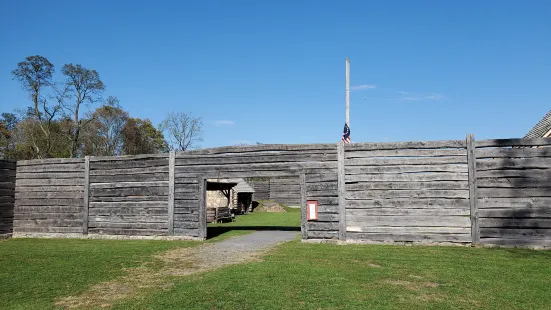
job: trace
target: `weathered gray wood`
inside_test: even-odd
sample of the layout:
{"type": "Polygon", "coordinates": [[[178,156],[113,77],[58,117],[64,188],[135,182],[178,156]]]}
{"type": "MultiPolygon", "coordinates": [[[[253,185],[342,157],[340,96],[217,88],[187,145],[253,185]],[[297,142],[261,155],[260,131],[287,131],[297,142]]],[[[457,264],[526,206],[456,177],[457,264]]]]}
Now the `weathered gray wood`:
{"type": "Polygon", "coordinates": [[[429,141],[407,142],[395,142],[373,143],[353,143],[346,147],[346,151],[358,151],[381,150],[409,149],[434,149],[453,148],[457,148],[461,149],[466,148],[465,141],[461,140],[445,140],[441,141],[429,141]]]}
{"type": "Polygon", "coordinates": [[[394,208],[399,209],[446,209],[450,208],[455,209],[469,209],[469,199],[449,199],[437,198],[433,199],[415,198],[395,198],[393,199],[358,200],[347,200],[347,209],[353,209],[351,208],[362,209],[394,208]]]}
{"type": "Polygon", "coordinates": [[[161,159],[138,160],[116,161],[95,161],[91,163],[91,170],[97,170],[120,169],[145,168],[158,167],[168,167],[168,162],[166,158],[159,158],[161,159]]]}
{"type": "Polygon", "coordinates": [[[340,227],[339,223],[337,222],[308,222],[307,224],[308,234],[309,236],[311,231],[319,231],[326,230],[339,231],[340,227]]]}
{"type": "Polygon", "coordinates": [[[493,178],[489,179],[481,178],[477,178],[477,184],[478,188],[546,188],[551,191],[551,179],[548,180],[540,178],[493,178]]]}
{"type": "Polygon", "coordinates": [[[205,239],[207,236],[207,230],[206,207],[206,178],[202,177],[198,178],[199,186],[197,194],[198,200],[198,206],[199,224],[198,228],[199,232],[198,234],[199,238],[205,239]]]}
{"type": "Polygon", "coordinates": [[[89,208],[90,184],[89,175],[90,177],[90,157],[86,155],[85,159],[85,163],[84,170],[85,170],[84,177],[84,183],[83,188],[84,186],[83,207],[83,212],[82,216],[83,220],[83,234],[88,234],[88,230],[89,208]]]}
{"type": "Polygon", "coordinates": [[[347,226],[347,231],[350,232],[378,233],[393,234],[457,234],[455,235],[461,234],[466,235],[469,239],[471,231],[470,227],[423,227],[425,226],[417,227],[410,227],[412,226],[404,227],[378,226],[347,226]]]}
{"type": "Polygon", "coordinates": [[[308,234],[309,239],[337,239],[338,237],[338,232],[336,231],[309,231],[308,234]]]}
{"type": "Polygon", "coordinates": [[[81,228],[82,227],[56,227],[52,226],[44,227],[30,227],[26,226],[28,227],[19,227],[15,228],[15,231],[19,233],[82,233],[81,228]]]}
{"type": "Polygon", "coordinates": [[[91,201],[89,202],[136,202],[155,201],[163,203],[166,203],[167,199],[167,195],[164,195],[160,196],[115,196],[107,197],[103,196],[101,197],[97,197],[91,196],[89,200],[91,201]]]}
{"type": "Polygon", "coordinates": [[[485,158],[523,158],[546,157],[551,157],[551,148],[492,148],[488,149],[476,149],[476,155],[478,159],[485,158]]]}
{"type": "Polygon", "coordinates": [[[94,183],[90,185],[90,188],[95,189],[93,190],[100,189],[108,189],[123,188],[152,187],[168,187],[169,185],[169,181],[149,181],[151,182],[145,181],[147,182],[127,182],[105,183],[94,183]]]}
{"type": "Polygon", "coordinates": [[[551,145],[551,138],[533,138],[531,139],[496,139],[482,140],[476,141],[476,148],[487,147],[501,147],[524,146],[547,146],[551,145]]]}
{"type": "Polygon", "coordinates": [[[186,170],[179,171],[177,166],[175,176],[177,178],[187,178],[199,175],[205,175],[206,178],[237,178],[260,177],[270,177],[291,176],[295,176],[301,173],[300,169],[290,170],[291,169],[277,171],[269,170],[253,169],[252,166],[249,170],[237,171],[208,171],[198,172],[190,172],[186,170]]]}
{"type": "Polygon", "coordinates": [[[468,189],[468,183],[465,181],[441,181],[439,182],[385,182],[365,183],[347,184],[346,187],[347,191],[364,191],[371,190],[394,189],[415,189],[419,190],[428,189],[445,189],[452,190],[461,189],[463,190],[468,189]]]}
{"type": "Polygon", "coordinates": [[[449,156],[447,157],[422,157],[418,158],[412,157],[380,158],[363,158],[349,159],[345,162],[347,166],[387,166],[400,165],[398,166],[407,165],[428,165],[453,164],[467,164],[467,156],[449,156]]]}
{"type": "Polygon", "coordinates": [[[140,236],[164,236],[168,234],[166,229],[155,230],[149,229],[130,229],[108,228],[89,228],[89,234],[108,235],[117,235],[140,236]]]}
{"type": "Polygon", "coordinates": [[[365,175],[345,175],[345,179],[346,183],[357,182],[399,182],[422,181],[455,181],[468,180],[468,173],[460,174],[462,173],[428,173],[426,174],[387,174],[365,175]]]}
{"type": "Polygon", "coordinates": [[[194,213],[192,214],[175,214],[174,217],[174,221],[179,222],[197,222],[199,221],[199,217],[198,213],[194,213]]]}
{"type": "Polygon", "coordinates": [[[139,168],[117,169],[94,170],[91,170],[90,173],[91,176],[101,176],[122,175],[132,175],[155,174],[160,173],[166,176],[166,180],[168,180],[168,165],[164,166],[155,167],[139,168]]]}
{"type": "Polygon", "coordinates": [[[336,182],[326,182],[320,183],[322,182],[318,183],[307,183],[306,186],[307,190],[309,191],[332,190],[338,190],[338,183],[336,182]]]}
{"type": "Polygon", "coordinates": [[[310,196],[307,192],[307,199],[310,200],[317,200],[318,202],[318,211],[321,212],[326,212],[324,211],[319,211],[326,206],[328,206],[337,207],[336,210],[338,210],[338,205],[339,201],[338,202],[338,197],[320,197],[310,196]]]}
{"type": "Polygon", "coordinates": [[[396,234],[372,233],[362,233],[350,232],[349,235],[350,240],[363,240],[368,241],[391,242],[449,242],[466,243],[470,243],[470,236],[465,234],[396,234]]]}
{"type": "Polygon", "coordinates": [[[508,228],[481,228],[481,238],[497,238],[510,239],[521,238],[532,239],[545,238],[551,236],[551,229],[545,228],[528,229],[508,228]]]}
{"type": "Polygon", "coordinates": [[[32,180],[41,179],[50,179],[54,180],[67,179],[78,179],[82,180],[84,177],[84,171],[80,171],[76,172],[53,173],[46,172],[38,173],[28,173],[18,172],[17,174],[17,178],[18,180],[29,179],[34,179],[32,180]]]}
{"type": "Polygon", "coordinates": [[[71,199],[83,199],[83,192],[16,192],[15,197],[16,200],[21,199],[35,199],[39,198],[42,199],[64,199],[62,198],[71,199]]]}
{"type": "Polygon", "coordinates": [[[108,175],[90,175],[90,183],[106,183],[129,182],[148,182],[163,181],[168,182],[168,174],[164,172],[158,173],[136,174],[130,174],[108,175]]]}
{"type": "Polygon", "coordinates": [[[320,191],[309,191],[307,192],[309,196],[321,198],[322,197],[338,197],[338,191],[336,190],[322,190],[320,191]]]}
{"type": "Polygon", "coordinates": [[[40,213],[21,213],[17,212],[14,216],[14,220],[30,220],[51,219],[68,220],[73,221],[82,219],[82,215],[80,212],[76,213],[75,212],[63,213],[58,212],[52,213],[38,212],[40,213]]]}
{"type": "Polygon", "coordinates": [[[166,225],[168,219],[168,215],[160,215],[124,214],[119,213],[117,214],[103,216],[103,215],[90,216],[89,221],[90,223],[95,222],[117,222],[126,223],[124,222],[131,223],[161,223],[166,225]]]}
{"type": "Polygon", "coordinates": [[[194,192],[175,192],[174,197],[175,195],[175,200],[195,200],[199,199],[197,192],[193,193],[194,192]]]}
{"type": "Polygon", "coordinates": [[[347,208],[347,215],[354,216],[401,216],[405,215],[424,216],[470,216],[470,210],[463,208],[427,209],[411,209],[389,208],[382,208],[360,209],[351,209],[347,208]]]}
{"type": "Polygon", "coordinates": [[[480,230],[479,225],[478,202],[477,172],[477,162],[475,148],[475,142],[474,135],[470,134],[466,137],[467,151],[468,162],[469,180],[469,198],[470,210],[471,228],[471,232],[472,244],[475,245],[480,243],[480,230]]]}
{"type": "Polygon", "coordinates": [[[18,167],[29,166],[37,166],[57,164],[69,164],[84,163],[84,160],[80,158],[53,158],[49,159],[42,159],[24,160],[20,160],[16,163],[18,167]]]}
{"type": "Polygon", "coordinates": [[[426,226],[441,227],[470,227],[470,221],[469,217],[455,216],[419,216],[405,215],[403,216],[347,216],[347,226],[357,226],[361,227],[380,226],[384,226],[405,227],[409,226],[416,227],[426,226]]]}
{"type": "Polygon", "coordinates": [[[266,163],[244,164],[218,164],[204,165],[176,166],[175,168],[176,174],[183,172],[186,173],[218,173],[219,171],[230,172],[248,172],[252,170],[269,171],[284,171],[306,169],[337,169],[337,162],[317,162],[301,162],[279,163],[266,163]]]}
{"type": "Polygon", "coordinates": [[[540,239],[534,239],[532,238],[528,239],[524,238],[518,239],[513,239],[491,238],[487,238],[481,239],[481,244],[489,244],[505,246],[532,246],[547,247],[551,247],[551,238],[547,237],[540,239]]]}
{"type": "Polygon", "coordinates": [[[346,203],[345,196],[346,192],[345,183],[345,167],[348,163],[349,159],[346,163],[344,155],[345,151],[344,142],[340,141],[337,145],[338,165],[338,182],[337,186],[338,192],[337,192],[339,204],[339,228],[338,239],[342,241],[346,240],[346,203]]]}
{"type": "Polygon", "coordinates": [[[480,227],[487,228],[551,228],[551,219],[547,218],[528,218],[522,219],[500,218],[480,218],[480,227]]]}
{"type": "Polygon", "coordinates": [[[308,238],[308,232],[306,224],[307,224],[307,209],[306,178],[305,174],[300,174],[299,178],[300,186],[300,193],[301,219],[301,234],[302,240],[304,240],[308,238]]]}
{"type": "Polygon", "coordinates": [[[136,187],[114,188],[91,188],[90,193],[90,197],[113,197],[136,196],[168,196],[168,187],[166,186],[149,187],[145,186],[145,187],[138,186],[136,187]]]}
{"type": "Polygon", "coordinates": [[[323,213],[318,211],[318,222],[339,222],[340,219],[339,214],[327,213],[323,213]]]}
{"type": "Polygon", "coordinates": [[[469,199],[469,190],[430,190],[384,190],[356,191],[348,191],[344,193],[344,197],[348,200],[349,199],[355,200],[360,199],[384,199],[407,198],[462,198],[469,199]]]}
{"type": "Polygon", "coordinates": [[[477,170],[483,171],[488,170],[495,170],[518,169],[548,169],[551,165],[551,158],[511,158],[507,159],[494,159],[478,160],[476,164],[477,170]]]}
{"type": "Polygon", "coordinates": [[[52,226],[59,227],[80,227],[79,231],[82,231],[82,219],[34,219],[32,220],[14,220],[14,228],[35,227],[48,227],[52,226]]]}
{"type": "Polygon", "coordinates": [[[155,231],[162,230],[168,230],[168,224],[166,223],[124,223],[104,222],[100,222],[90,221],[90,228],[100,228],[123,229],[134,229],[155,230],[155,231]]]}
{"type": "Polygon", "coordinates": [[[47,185],[54,186],[78,186],[82,187],[84,184],[84,178],[74,179],[20,179],[18,178],[16,182],[16,186],[43,186],[47,185]]]}
{"type": "Polygon", "coordinates": [[[197,229],[191,229],[175,228],[175,235],[193,237],[198,237],[199,235],[199,230],[197,229]]]}
{"type": "Polygon", "coordinates": [[[541,197],[528,197],[520,198],[517,197],[513,198],[486,198],[478,200],[479,209],[499,208],[522,209],[543,208],[551,208],[551,198],[541,197]]]}
{"type": "Polygon", "coordinates": [[[478,188],[478,198],[504,198],[541,197],[551,197],[551,190],[548,188],[478,188]]]}
{"type": "Polygon", "coordinates": [[[543,181],[548,180],[551,176],[551,169],[518,169],[514,170],[499,170],[477,171],[477,179],[484,178],[531,178],[538,179],[543,181]]]}
{"type": "Polygon", "coordinates": [[[152,207],[124,207],[124,205],[119,207],[103,208],[90,208],[89,213],[90,216],[107,216],[120,214],[133,215],[147,215],[147,216],[151,215],[155,216],[156,215],[168,215],[167,209],[166,205],[165,207],[150,208],[152,207]]]}
{"type": "Polygon", "coordinates": [[[238,146],[222,147],[207,149],[195,150],[177,153],[176,156],[177,160],[180,156],[199,155],[215,154],[246,153],[255,152],[278,151],[299,151],[306,152],[304,151],[322,150],[330,152],[333,151],[334,153],[334,144],[266,144],[261,145],[247,146],[238,146]]]}
{"type": "Polygon", "coordinates": [[[80,186],[28,186],[30,187],[24,186],[18,186],[15,192],[19,193],[28,192],[84,192],[83,185],[78,185],[80,186]]]}
{"type": "Polygon", "coordinates": [[[17,171],[21,173],[28,173],[59,172],[68,172],[83,171],[84,163],[79,163],[77,164],[51,164],[31,166],[18,166],[17,171]]]}
{"type": "Polygon", "coordinates": [[[454,156],[466,156],[466,149],[395,149],[393,150],[383,150],[361,151],[351,151],[347,150],[345,153],[345,159],[356,158],[383,157],[431,157],[454,156]]]}
{"type": "Polygon", "coordinates": [[[345,170],[347,175],[366,174],[389,174],[396,173],[394,174],[415,173],[424,172],[429,173],[433,172],[438,173],[446,172],[457,173],[467,173],[467,164],[442,164],[440,165],[403,165],[397,166],[347,166],[345,170]]]}
{"type": "Polygon", "coordinates": [[[309,174],[307,179],[307,183],[311,183],[328,182],[337,182],[338,178],[337,174],[309,174]]]}
{"type": "Polygon", "coordinates": [[[215,165],[224,164],[251,164],[274,163],[290,163],[314,161],[336,161],[336,154],[318,154],[300,153],[298,152],[292,155],[275,155],[267,156],[263,155],[253,156],[235,156],[237,155],[230,156],[208,157],[199,156],[191,158],[178,158],[175,166],[215,165]]]}
{"type": "Polygon", "coordinates": [[[142,154],[140,155],[132,155],[110,156],[95,156],[90,160],[93,162],[126,161],[132,161],[156,159],[165,159],[165,160],[170,156],[167,154],[142,154]]]}
{"type": "Polygon", "coordinates": [[[75,198],[63,199],[65,198],[58,199],[52,198],[48,199],[44,199],[40,197],[36,198],[25,198],[17,199],[16,203],[16,207],[27,206],[78,206],[83,207],[83,199],[81,198],[73,199],[75,198]]]}
{"type": "Polygon", "coordinates": [[[174,212],[175,178],[175,152],[171,151],[169,155],[169,180],[168,184],[169,188],[168,199],[168,235],[174,235],[174,212]]]}

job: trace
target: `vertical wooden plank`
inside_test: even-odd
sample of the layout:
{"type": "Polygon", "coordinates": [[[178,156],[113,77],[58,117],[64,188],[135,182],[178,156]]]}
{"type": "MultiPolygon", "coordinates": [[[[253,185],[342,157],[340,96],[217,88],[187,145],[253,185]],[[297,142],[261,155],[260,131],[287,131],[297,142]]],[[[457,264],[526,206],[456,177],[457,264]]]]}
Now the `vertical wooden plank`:
{"type": "Polygon", "coordinates": [[[199,230],[198,234],[199,238],[206,239],[207,235],[207,230],[206,207],[206,178],[202,177],[197,178],[199,182],[198,205],[198,212],[199,222],[198,224],[199,230]]]}
{"type": "Polygon", "coordinates": [[[175,182],[175,152],[171,151],[169,154],[169,182],[168,205],[168,236],[174,236],[174,204],[175,182]]]}
{"type": "Polygon", "coordinates": [[[300,181],[301,203],[301,231],[302,239],[305,240],[308,238],[306,223],[307,225],[307,203],[306,182],[306,178],[304,173],[303,173],[301,174],[300,175],[300,181]]]}
{"type": "Polygon", "coordinates": [[[88,234],[88,228],[89,208],[89,194],[90,184],[89,180],[90,170],[90,156],[85,156],[85,165],[84,182],[84,186],[83,217],[83,234],[88,234]]]}
{"type": "Polygon", "coordinates": [[[479,214],[478,216],[478,202],[477,187],[476,166],[475,141],[473,134],[469,134],[466,139],[467,148],[468,166],[469,197],[470,208],[471,228],[471,234],[472,244],[475,245],[480,244],[479,214]]]}
{"type": "Polygon", "coordinates": [[[338,239],[344,241],[346,240],[346,213],[345,190],[345,173],[344,142],[340,141],[337,146],[338,160],[338,191],[339,213],[339,228],[338,239]]]}

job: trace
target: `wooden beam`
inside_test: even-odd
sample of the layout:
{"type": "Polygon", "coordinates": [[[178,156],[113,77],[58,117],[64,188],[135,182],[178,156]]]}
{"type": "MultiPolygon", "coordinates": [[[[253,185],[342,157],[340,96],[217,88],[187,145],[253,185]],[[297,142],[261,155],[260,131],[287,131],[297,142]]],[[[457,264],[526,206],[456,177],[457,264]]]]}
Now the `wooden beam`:
{"type": "Polygon", "coordinates": [[[478,203],[477,186],[476,165],[475,142],[474,134],[469,134],[466,139],[467,148],[468,166],[469,200],[470,207],[471,229],[471,233],[472,245],[476,245],[480,243],[479,215],[478,214],[478,203]]]}
{"type": "Polygon", "coordinates": [[[169,180],[168,187],[169,185],[168,204],[168,235],[174,235],[174,208],[175,176],[175,152],[171,151],[169,154],[169,180]]]}
{"type": "Polygon", "coordinates": [[[90,184],[89,180],[90,172],[90,156],[86,156],[85,158],[84,173],[84,190],[83,217],[83,221],[82,225],[83,229],[83,234],[88,234],[88,228],[89,206],[89,200],[90,184]]]}
{"type": "Polygon", "coordinates": [[[307,205],[306,182],[306,178],[304,173],[300,175],[300,181],[301,203],[301,228],[302,240],[306,240],[308,237],[308,232],[306,227],[307,219],[307,205]]]}
{"type": "Polygon", "coordinates": [[[198,196],[198,211],[199,223],[198,234],[199,238],[206,239],[207,235],[207,229],[206,206],[206,178],[202,176],[198,178],[199,183],[198,196]]]}
{"type": "Polygon", "coordinates": [[[344,154],[345,152],[344,147],[344,142],[340,141],[337,146],[338,160],[338,191],[339,213],[339,231],[338,236],[339,240],[344,241],[346,240],[346,203],[345,198],[346,194],[345,183],[345,159],[344,154]]]}

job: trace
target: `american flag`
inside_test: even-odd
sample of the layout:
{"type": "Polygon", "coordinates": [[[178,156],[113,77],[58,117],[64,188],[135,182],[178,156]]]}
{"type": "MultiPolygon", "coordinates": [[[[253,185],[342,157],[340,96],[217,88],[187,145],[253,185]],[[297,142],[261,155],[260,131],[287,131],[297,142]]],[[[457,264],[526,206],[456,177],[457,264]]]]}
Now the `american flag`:
{"type": "Polygon", "coordinates": [[[345,123],[342,137],[342,141],[344,141],[346,143],[350,143],[350,129],[348,125],[348,124],[345,123]]]}

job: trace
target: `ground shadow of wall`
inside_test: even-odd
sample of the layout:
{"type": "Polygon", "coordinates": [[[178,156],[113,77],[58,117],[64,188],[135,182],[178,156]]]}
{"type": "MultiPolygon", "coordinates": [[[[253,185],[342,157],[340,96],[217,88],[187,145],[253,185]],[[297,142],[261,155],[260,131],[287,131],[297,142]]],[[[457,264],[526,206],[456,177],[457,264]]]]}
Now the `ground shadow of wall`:
{"type": "Polygon", "coordinates": [[[0,239],[11,235],[13,231],[14,217],[15,195],[16,167],[15,162],[5,161],[0,161],[0,239]]]}

